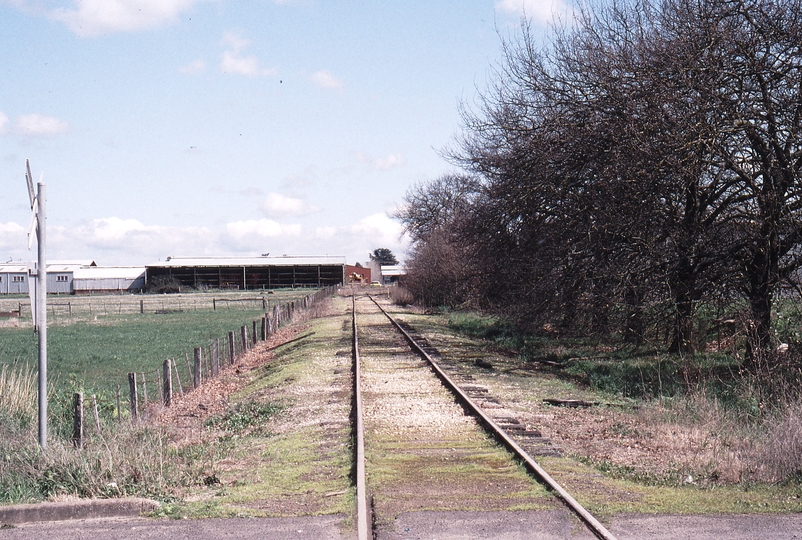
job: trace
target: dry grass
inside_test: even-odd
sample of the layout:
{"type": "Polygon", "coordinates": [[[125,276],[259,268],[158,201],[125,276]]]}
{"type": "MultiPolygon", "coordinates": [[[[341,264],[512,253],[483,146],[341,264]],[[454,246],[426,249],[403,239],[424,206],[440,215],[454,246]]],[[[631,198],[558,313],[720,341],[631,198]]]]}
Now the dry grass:
{"type": "Polygon", "coordinates": [[[413,295],[406,289],[397,285],[393,285],[395,286],[389,287],[389,295],[391,299],[394,304],[404,306],[412,304],[414,300],[413,295]]]}
{"type": "Polygon", "coordinates": [[[37,400],[37,384],[36,373],[28,366],[16,366],[4,364],[0,369],[0,414],[18,418],[35,416],[37,400]]]}
{"type": "Polygon", "coordinates": [[[762,445],[760,455],[762,468],[772,480],[778,481],[793,478],[802,478],[802,401],[797,400],[786,405],[778,415],[767,423],[765,440],[762,445]]]}

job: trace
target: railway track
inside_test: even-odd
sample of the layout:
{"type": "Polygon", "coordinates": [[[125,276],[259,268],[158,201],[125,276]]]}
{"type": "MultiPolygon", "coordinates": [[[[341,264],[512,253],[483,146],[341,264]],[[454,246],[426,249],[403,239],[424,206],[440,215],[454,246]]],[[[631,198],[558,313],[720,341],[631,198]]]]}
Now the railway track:
{"type": "MultiPolygon", "coordinates": [[[[614,536],[584,508],[536,462],[532,455],[554,454],[555,450],[537,430],[529,429],[513,417],[488,414],[477,402],[491,400],[485,388],[474,384],[467,378],[449,374],[438,364],[436,352],[412,329],[393,318],[373,297],[352,297],[353,358],[354,362],[354,413],[356,452],[357,530],[359,540],[373,538],[384,509],[376,497],[384,500],[381,485],[388,466],[386,455],[390,452],[402,465],[424,460],[445,471],[449,460],[457,461],[474,471],[474,477],[455,482],[468,494],[483,490],[482,484],[495,491],[520,489],[513,480],[492,471],[503,470],[503,465],[494,462],[489,472],[472,463],[486,459],[486,450],[466,442],[472,440],[481,445],[477,432],[484,430],[525,465],[527,471],[568,507],[596,537],[605,540],[615,540],[614,536]],[[380,456],[367,463],[366,444],[371,447],[372,439],[382,440],[371,453],[380,456]],[[462,414],[455,414],[453,407],[462,408],[462,414]],[[391,377],[394,382],[393,389],[388,389],[391,377]],[[418,441],[412,447],[404,441],[418,441]],[[369,484],[369,476],[379,478],[369,484]]],[[[394,490],[403,494],[415,488],[403,485],[403,474],[394,490]]],[[[408,498],[385,503],[390,508],[403,507],[408,498]]],[[[431,478],[432,484],[449,482],[449,478],[431,478]]],[[[425,500],[427,495],[422,487],[417,496],[425,500]]]]}

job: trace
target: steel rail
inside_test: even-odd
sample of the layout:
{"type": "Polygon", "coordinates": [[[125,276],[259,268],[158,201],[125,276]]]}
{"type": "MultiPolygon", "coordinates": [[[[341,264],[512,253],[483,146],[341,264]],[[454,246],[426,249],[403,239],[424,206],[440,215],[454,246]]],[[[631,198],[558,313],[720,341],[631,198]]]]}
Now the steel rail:
{"type": "Polygon", "coordinates": [[[361,364],[359,352],[358,333],[356,318],[356,297],[352,296],[353,365],[354,389],[356,436],[356,477],[357,499],[357,540],[368,540],[370,519],[369,518],[367,500],[365,464],[364,439],[363,408],[361,389],[361,364]]]}
{"type": "Polygon", "coordinates": [[[611,533],[591,514],[580,504],[555,480],[522,448],[514,441],[510,435],[493,421],[445,372],[437,363],[410,335],[372,296],[367,295],[390,321],[402,334],[416,352],[427,361],[432,368],[450,390],[455,393],[474,414],[481,418],[482,422],[517,456],[526,463],[530,470],[561,498],[568,507],[572,511],[582,520],[594,535],[603,540],[616,540],[615,536],[611,533]]]}

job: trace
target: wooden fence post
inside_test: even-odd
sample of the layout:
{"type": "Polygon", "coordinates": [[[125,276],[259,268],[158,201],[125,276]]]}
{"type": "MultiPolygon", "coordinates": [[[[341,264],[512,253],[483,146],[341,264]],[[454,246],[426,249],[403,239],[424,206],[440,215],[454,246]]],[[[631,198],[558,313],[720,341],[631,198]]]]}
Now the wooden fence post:
{"type": "Polygon", "coordinates": [[[211,362],[212,376],[217,377],[219,373],[219,342],[218,338],[214,338],[212,348],[211,362]]]}
{"type": "Polygon", "coordinates": [[[144,301],[142,300],[140,300],[140,313],[143,314],[144,312],[144,301]]]}
{"type": "Polygon", "coordinates": [[[194,370],[193,387],[198,388],[201,384],[201,358],[201,348],[197,346],[194,350],[194,370]]]}
{"type": "Polygon", "coordinates": [[[100,423],[98,408],[96,395],[92,394],[92,399],[93,413],[95,425],[97,433],[100,433],[101,430],[100,423]]]}
{"type": "Polygon", "coordinates": [[[241,330],[241,338],[242,352],[244,353],[246,352],[248,348],[247,337],[247,327],[242,325],[241,330]]]}
{"type": "Polygon", "coordinates": [[[132,420],[138,420],[138,400],[137,387],[136,374],[137,373],[133,372],[128,374],[130,397],[131,416],[132,420]]]}
{"type": "Polygon", "coordinates": [[[267,320],[266,316],[262,316],[261,319],[261,340],[264,341],[267,339],[267,320]]]}
{"type": "Polygon", "coordinates": [[[73,413],[74,417],[73,434],[73,443],[76,448],[82,448],[83,444],[83,429],[84,419],[83,396],[82,392],[74,393],[74,404],[73,413]]]}
{"type": "Polygon", "coordinates": [[[171,374],[170,359],[168,359],[163,362],[162,370],[162,374],[163,402],[164,406],[170,406],[172,401],[172,379],[171,374]]]}
{"type": "Polygon", "coordinates": [[[257,329],[257,321],[253,319],[252,324],[252,341],[254,345],[256,345],[258,336],[257,329]]]}
{"type": "Polygon", "coordinates": [[[229,364],[233,365],[235,361],[235,335],[233,331],[229,331],[228,334],[229,359],[229,364]]]}

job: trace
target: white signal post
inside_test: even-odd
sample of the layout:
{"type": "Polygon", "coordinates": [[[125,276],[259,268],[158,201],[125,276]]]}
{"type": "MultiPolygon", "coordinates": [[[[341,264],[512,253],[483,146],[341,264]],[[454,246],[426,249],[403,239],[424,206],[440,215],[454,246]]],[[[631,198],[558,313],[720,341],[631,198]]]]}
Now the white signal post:
{"type": "Polygon", "coordinates": [[[26,180],[32,212],[31,227],[29,231],[29,251],[32,246],[32,238],[35,226],[38,246],[38,261],[35,271],[29,271],[30,277],[36,277],[35,283],[29,279],[29,292],[34,292],[31,296],[31,306],[35,330],[38,334],[38,431],[39,443],[42,448],[46,448],[47,444],[47,299],[46,242],[46,190],[41,178],[37,185],[38,192],[34,194],[32,177],[28,160],[26,160],[26,180]]]}

